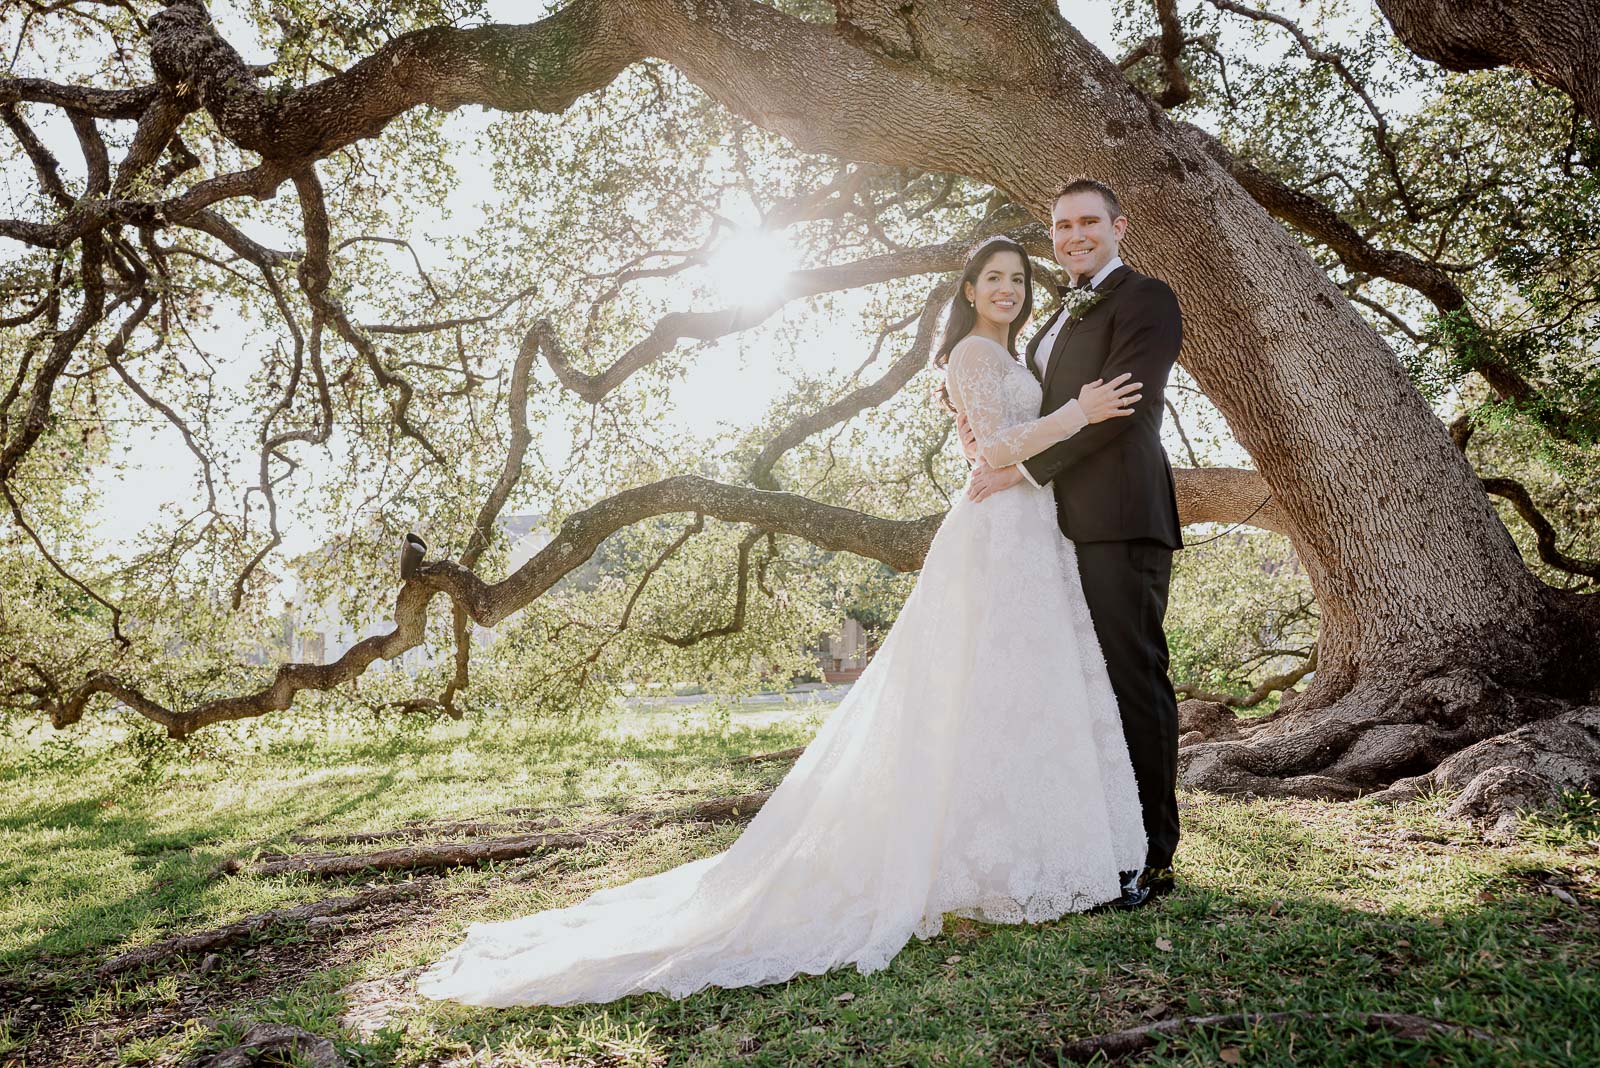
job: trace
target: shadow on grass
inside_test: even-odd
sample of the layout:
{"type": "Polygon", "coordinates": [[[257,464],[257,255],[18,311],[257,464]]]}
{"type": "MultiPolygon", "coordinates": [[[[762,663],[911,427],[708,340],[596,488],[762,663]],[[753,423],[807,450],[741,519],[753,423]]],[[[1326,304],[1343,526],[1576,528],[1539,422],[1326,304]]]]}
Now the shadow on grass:
{"type": "MultiPolygon", "coordinates": [[[[601,1006],[484,1011],[451,1005],[401,1005],[385,1030],[364,1041],[340,1036],[352,1063],[429,1062],[467,1047],[509,1050],[532,1059],[645,1063],[1051,1064],[1064,1041],[1180,1017],[1247,1012],[1333,1013],[1338,1017],[1242,1031],[1193,1033],[1137,1058],[1141,1064],[1215,1064],[1230,1049],[1246,1064],[1600,1064],[1600,916],[1588,901],[1573,906],[1537,890],[1540,870],[1596,864],[1586,854],[1486,850],[1425,813],[1306,803],[1239,803],[1200,796],[1184,805],[1183,888],[1154,908],[1132,914],[1073,916],[1039,926],[989,926],[951,919],[939,939],[911,942],[885,971],[866,978],[848,968],[771,987],[704,991],[680,1002],[649,994],[601,1006]],[[1414,1041],[1362,1031],[1358,1018],[1374,1012],[1404,1012],[1486,1030],[1497,1042],[1443,1036],[1414,1041]]],[[[240,825],[197,811],[158,820],[86,798],[0,817],[0,834],[30,836],[49,857],[17,857],[0,878],[23,887],[47,879],[65,902],[38,937],[0,965],[76,953],[80,972],[93,968],[90,952],[214,922],[195,918],[242,912],[283,893],[286,884],[211,877],[215,864],[242,851],[240,825]],[[102,871],[72,862],[73,853],[102,858],[102,871]],[[109,872],[123,887],[91,892],[109,872]]],[[[401,939],[359,950],[381,958],[354,958],[295,929],[267,933],[281,972],[229,956],[203,984],[206,1012],[302,1018],[332,1036],[351,974],[424,963],[422,946],[441,942],[427,917],[407,917],[401,939]]],[[[595,807],[626,798],[613,788],[643,783],[704,793],[726,773],[674,778],[662,764],[722,769],[727,757],[752,751],[745,738],[697,730],[670,741],[652,736],[565,754],[540,788],[542,802],[595,807]]],[[[413,768],[398,787],[393,773],[308,783],[284,811],[250,825],[271,843],[312,823],[334,823],[398,788],[430,798],[441,783],[472,789],[466,778],[413,768]]],[[[653,836],[564,877],[567,896],[626,881],[669,848],[701,849],[700,843],[653,836]]],[[[455,925],[504,908],[508,898],[465,896],[443,913],[455,925]]],[[[150,983],[193,966],[176,962],[143,976],[150,983]]],[[[516,752],[510,760],[544,761],[543,752],[516,752]]]]}
{"type": "MultiPolygon", "coordinates": [[[[1130,914],[1080,915],[1037,926],[984,925],[949,918],[940,938],[909,944],[885,971],[865,977],[848,968],[767,988],[703,991],[681,1001],[646,994],[599,1006],[497,1010],[426,1004],[392,1026],[458,1047],[521,1050],[538,1057],[680,1063],[1053,1064],[1064,1042],[1176,1018],[1217,1014],[1293,1012],[1302,1018],[1241,1031],[1199,1031],[1164,1042],[1133,1059],[1150,1064],[1218,1064],[1226,1053],[1246,1064],[1391,1065],[1404,1064],[1600,1064],[1600,926],[1595,909],[1528,892],[1512,871],[1443,873],[1431,883],[1376,872],[1350,848],[1352,830],[1311,829],[1292,815],[1218,802],[1219,807],[1192,817],[1183,888],[1155,907],[1130,914]],[[1362,1024],[1373,1013],[1407,1013],[1487,1031],[1492,1041],[1454,1034],[1407,1040],[1362,1024]]],[[[1413,843],[1406,864],[1423,868],[1450,851],[1449,841],[1413,843]]],[[[373,1039],[373,1050],[406,1045],[393,1031],[373,1039]]]]}
{"type": "MultiPolygon", "coordinates": [[[[206,818],[196,811],[180,822],[162,818],[160,825],[139,806],[121,804],[105,796],[91,797],[10,811],[0,818],[0,835],[51,845],[36,858],[13,858],[0,865],[0,893],[23,895],[44,890],[50,897],[35,903],[34,924],[37,936],[0,956],[0,978],[19,982],[19,971],[66,966],[75,970],[93,967],[102,951],[113,951],[216,922],[210,918],[233,910],[241,897],[237,883],[218,874],[219,865],[235,857],[250,857],[263,842],[240,842],[237,823],[224,816],[206,818]]],[[[393,774],[384,774],[358,793],[349,793],[347,783],[327,784],[342,795],[311,813],[297,808],[294,819],[333,820],[392,788],[393,774]]],[[[295,828],[285,827],[272,840],[283,840],[295,828]]]]}

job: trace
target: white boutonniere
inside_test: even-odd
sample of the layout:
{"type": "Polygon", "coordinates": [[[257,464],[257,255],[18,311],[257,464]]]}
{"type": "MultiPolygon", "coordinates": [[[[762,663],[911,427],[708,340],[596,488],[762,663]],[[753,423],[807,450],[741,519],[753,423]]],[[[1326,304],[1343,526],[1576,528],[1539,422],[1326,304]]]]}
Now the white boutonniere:
{"type": "Polygon", "coordinates": [[[1092,289],[1082,289],[1070,288],[1061,293],[1061,301],[1065,308],[1066,322],[1071,323],[1080,320],[1105,297],[1106,293],[1092,289]]]}

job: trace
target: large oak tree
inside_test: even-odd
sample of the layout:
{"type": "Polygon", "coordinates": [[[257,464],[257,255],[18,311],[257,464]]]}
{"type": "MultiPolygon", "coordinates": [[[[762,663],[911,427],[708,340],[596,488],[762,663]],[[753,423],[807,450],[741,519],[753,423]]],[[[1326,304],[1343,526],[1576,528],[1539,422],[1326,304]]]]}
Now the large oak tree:
{"type": "MultiPolygon", "coordinates": [[[[1118,187],[1132,221],[1130,256],[1176,289],[1187,318],[1182,363],[1254,462],[1255,470],[1196,469],[1179,474],[1184,521],[1247,521],[1288,535],[1313,582],[1322,623],[1313,683],[1243,739],[1187,747],[1184,778],[1193,786],[1326,797],[1415,790],[1426,783],[1533,790],[1594,783],[1600,772],[1600,599],[1545,583],[1526,564],[1489,496],[1521,488],[1481,480],[1464,454],[1468,430],[1448,431],[1387,343],[1307,247],[1329,249],[1344,269],[1409,287],[1461,331],[1475,327],[1456,275],[1433,258],[1376,244],[1382,221],[1364,226],[1169,111],[1188,99],[1205,36],[1185,33],[1174,4],[1155,4],[1156,33],[1120,63],[1106,57],[1049,3],[838,0],[829,10],[737,0],[576,0],[533,25],[431,26],[397,34],[363,52],[364,36],[343,26],[284,25],[286,59],[269,68],[245,62],[198,0],[174,0],[146,21],[134,11],[128,31],[154,76],[101,85],[29,77],[0,80],[0,110],[36,175],[40,206],[32,217],[0,220],[0,234],[37,251],[8,328],[35,326],[2,409],[0,474],[15,520],[48,556],[14,495],[73,374],[108,371],[154,407],[122,360],[130,342],[176,299],[162,284],[173,240],[201,235],[265,280],[284,315],[295,358],[263,405],[260,490],[276,518],[273,488],[294,443],[324,444],[338,423],[323,351],[337,339],[355,356],[339,383],[360,375],[415,455],[449,466],[385,337],[462,328],[476,312],[426,324],[363,324],[348,309],[335,260],[344,245],[321,176],[327,162],[427,108],[563,112],[648,60],[664,61],[728,111],[808,152],[866,164],[773,210],[772,217],[825,218],[870,174],[955,175],[993,189],[977,228],[1012,227],[1045,253],[1040,222],[1062,177],[1089,172],[1118,187]],[[298,220],[295,246],[278,249],[229,221],[231,205],[291,191],[298,220]],[[52,108],[69,118],[85,159],[85,188],[69,191],[53,155],[27,123],[24,109],[52,108]],[[348,31],[349,64],[330,63],[303,39],[348,31]],[[182,134],[199,122],[212,142],[203,159],[182,134]],[[112,157],[103,128],[134,123],[112,157]],[[293,431],[272,422],[290,408],[305,417],[293,431]],[[289,314],[291,278],[305,311],[289,314]]],[[[492,626],[542,597],[618,530],[675,512],[749,525],[738,550],[737,625],[765,537],[782,533],[907,569],[916,568],[939,517],[891,520],[781,490],[773,470],[788,450],[899,392],[925,360],[940,289],[910,315],[918,339],[885,375],[771,431],[740,484],[681,474],[650,481],[573,511],[545,550],[498,582],[475,570],[529,459],[528,384],[541,358],[567,391],[597,406],[684,340],[715,338],[754,326],[784,300],[954,269],[966,241],[950,240],[799,272],[767,306],[666,316],[598,371],[569,350],[563,323],[540,318],[524,330],[501,403],[512,434],[460,554],[428,562],[399,588],[391,633],[366,639],[331,664],[286,664],[263,690],[188,704],[159,700],[110,669],[62,680],[40,663],[20,664],[17,690],[66,726],[106,693],[181,736],[208,724],[289,707],[298,693],[336,687],[423,641],[427,603],[444,593],[454,608],[459,668],[440,702],[449,711],[465,678],[468,623],[492,626]]],[[[1536,415],[1554,434],[1582,438],[1585,416],[1544,402],[1525,368],[1480,345],[1472,368],[1497,396],[1536,415]]],[[[1313,58],[1356,84],[1348,66],[1276,15],[1313,58]]],[[[234,604],[278,536],[244,554],[234,604]]],[[[1394,164],[1393,142],[1379,113],[1374,150],[1394,164]]],[[[1397,202],[1412,210],[1401,168],[1391,166],[1397,202]]],[[[1250,19],[1262,13],[1216,1],[1250,19]]]]}

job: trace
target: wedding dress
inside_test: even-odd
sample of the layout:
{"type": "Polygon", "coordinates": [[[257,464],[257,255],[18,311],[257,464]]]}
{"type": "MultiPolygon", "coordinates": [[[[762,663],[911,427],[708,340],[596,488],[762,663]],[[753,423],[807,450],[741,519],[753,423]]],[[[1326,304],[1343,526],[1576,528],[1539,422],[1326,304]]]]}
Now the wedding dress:
{"type": "MultiPolygon", "coordinates": [[[[418,988],[428,997],[492,1006],[604,1002],[642,991],[682,998],[704,987],[761,985],[853,963],[863,975],[883,968],[911,938],[939,934],[946,912],[992,923],[1040,922],[1119,897],[1118,872],[1142,865],[1146,844],[1134,779],[1116,704],[1081,589],[1073,546],[1058,530],[1052,492],[1023,483],[976,504],[963,496],[948,513],[931,545],[918,581],[876,656],[736,842],[720,854],[593,894],[574,905],[503,922],[472,924],[463,943],[423,973],[418,988]]],[[[1075,402],[1039,420],[1040,387],[1030,373],[995,342],[969,336],[953,351],[946,381],[993,467],[1015,462],[1074,432],[1085,421],[1075,402]]]]}

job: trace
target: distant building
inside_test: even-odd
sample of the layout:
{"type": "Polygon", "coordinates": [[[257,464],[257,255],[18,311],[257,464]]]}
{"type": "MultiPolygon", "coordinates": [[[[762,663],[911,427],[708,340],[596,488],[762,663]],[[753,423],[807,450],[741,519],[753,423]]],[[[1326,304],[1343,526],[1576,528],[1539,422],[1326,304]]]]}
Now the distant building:
{"type": "Polygon", "coordinates": [[[847,617],[839,630],[827,636],[818,654],[818,662],[823,681],[831,683],[851,682],[858,678],[869,662],[873,651],[868,642],[865,630],[859,621],[847,617]]]}

